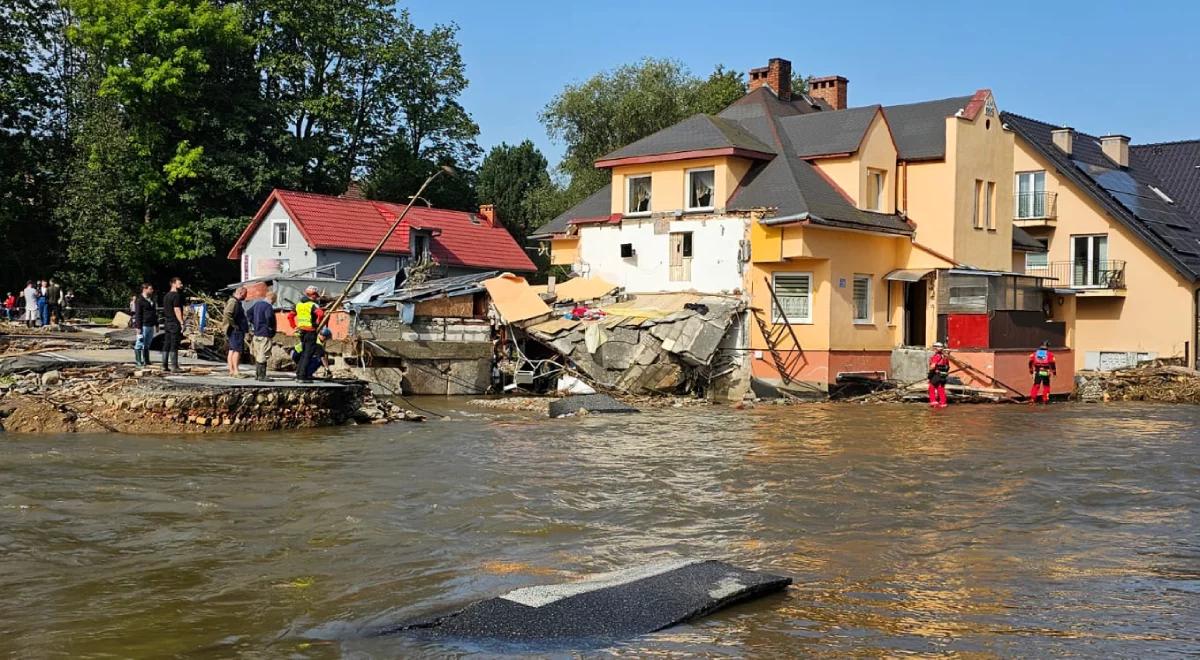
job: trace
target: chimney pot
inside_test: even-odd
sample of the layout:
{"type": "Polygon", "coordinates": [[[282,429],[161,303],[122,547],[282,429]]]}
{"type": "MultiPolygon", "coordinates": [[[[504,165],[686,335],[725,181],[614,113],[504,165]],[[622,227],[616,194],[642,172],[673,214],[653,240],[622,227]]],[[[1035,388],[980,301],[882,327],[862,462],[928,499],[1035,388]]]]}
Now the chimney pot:
{"type": "Polygon", "coordinates": [[[1129,166],[1129,152],[1130,136],[1117,134],[1103,136],[1100,138],[1102,151],[1107,157],[1119,166],[1124,168],[1129,166]]]}
{"type": "Polygon", "coordinates": [[[493,227],[498,226],[498,221],[493,204],[485,204],[480,206],[478,215],[481,217],[488,226],[493,227]]]}
{"type": "Polygon", "coordinates": [[[1072,155],[1074,132],[1073,128],[1068,127],[1052,130],[1052,140],[1055,146],[1068,155],[1072,155]]]}
{"type": "Polygon", "coordinates": [[[749,91],[754,91],[761,87],[766,86],[770,88],[780,100],[790,101],[792,97],[791,78],[792,74],[790,61],[782,58],[770,58],[768,66],[754,68],[749,71],[749,91]]]}
{"type": "Polygon", "coordinates": [[[848,79],[838,75],[819,77],[812,77],[808,79],[808,95],[815,100],[821,100],[828,104],[832,110],[840,110],[848,107],[848,79]]]}

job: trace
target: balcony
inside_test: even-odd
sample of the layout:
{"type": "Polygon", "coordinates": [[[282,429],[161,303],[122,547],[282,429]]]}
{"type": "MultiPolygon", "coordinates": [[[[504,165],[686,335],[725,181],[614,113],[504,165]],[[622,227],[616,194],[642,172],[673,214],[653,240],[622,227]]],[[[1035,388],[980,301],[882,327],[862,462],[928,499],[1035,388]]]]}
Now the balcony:
{"type": "Polygon", "coordinates": [[[1026,274],[1051,280],[1051,286],[1076,290],[1080,296],[1125,296],[1125,272],[1126,262],[1122,260],[1105,260],[1103,261],[1081,262],[1064,261],[1060,262],[1050,262],[1040,267],[1031,266],[1026,268],[1026,274]]]}
{"type": "Polygon", "coordinates": [[[1031,192],[1019,192],[1014,195],[1014,225],[1022,228],[1041,227],[1054,227],[1056,217],[1056,193],[1044,191],[1035,191],[1031,192]]]}

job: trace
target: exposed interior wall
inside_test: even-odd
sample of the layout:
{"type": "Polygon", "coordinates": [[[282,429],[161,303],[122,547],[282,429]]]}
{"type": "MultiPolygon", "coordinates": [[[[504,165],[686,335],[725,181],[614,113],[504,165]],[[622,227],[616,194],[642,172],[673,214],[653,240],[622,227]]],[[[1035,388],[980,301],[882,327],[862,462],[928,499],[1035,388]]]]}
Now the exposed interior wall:
{"type": "Polygon", "coordinates": [[[656,232],[654,218],[627,218],[619,224],[585,225],[580,227],[579,257],[589,278],[599,276],[632,292],[679,291],[692,290],[709,293],[732,292],[741,288],[743,267],[739,255],[746,232],[746,220],[739,217],[695,217],[683,216],[683,220],[668,220],[665,232],[656,232]],[[690,268],[690,279],[675,281],[670,278],[671,237],[672,232],[690,232],[692,236],[692,254],[690,268]],[[626,258],[621,257],[621,246],[624,242],[633,245],[634,256],[626,258]]]}
{"type": "Polygon", "coordinates": [[[288,270],[298,270],[318,265],[316,253],[310,249],[304,238],[280,202],[274,202],[259,226],[247,242],[244,252],[251,260],[249,277],[257,277],[288,270]],[[272,246],[274,225],[278,222],[285,222],[288,226],[288,246],[278,247],[272,246]]]}
{"type": "Polygon", "coordinates": [[[579,259],[579,240],[578,236],[574,236],[563,238],[555,238],[550,240],[551,254],[551,259],[550,263],[553,265],[570,265],[576,263],[579,259]]]}
{"type": "MultiPolygon", "coordinates": [[[[1057,217],[1054,228],[1047,230],[1049,262],[1070,262],[1072,258],[1071,235],[1107,234],[1109,259],[1126,261],[1124,297],[1120,297],[1104,292],[1084,292],[1075,299],[1076,319],[1073,347],[1076,367],[1082,370],[1087,351],[1153,352],[1162,357],[1183,356],[1186,343],[1193,341],[1193,312],[1192,285],[1143,241],[1062,176],[1022,140],[1016,140],[1013,172],[1046,170],[1046,191],[1056,193],[1057,217]]],[[[1060,282],[1057,286],[1066,287],[1070,282],[1060,282]]],[[[1195,356],[1195,346],[1188,349],[1195,356]]]]}
{"type": "MultiPolygon", "coordinates": [[[[1013,203],[1013,154],[1014,134],[1003,128],[999,115],[991,104],[984,104],[995,112],[991,116],[986,109],[979,112],[974,120],[953,117],[947,118],[947,163],[952,166],[955,174],[955,237],[953,257],[962,263],[980,268],[1002,270],[1011,267],[1013,203]],[[977,180],[995,182],[995,193],[992,202],[995,229],[975,227],[975,186],[977,180]]],[[[938,194],[937,190],[926,190],[922,194],[938,194]]],[[[910,187],[910,200],[914,193],[910,187]]]]}

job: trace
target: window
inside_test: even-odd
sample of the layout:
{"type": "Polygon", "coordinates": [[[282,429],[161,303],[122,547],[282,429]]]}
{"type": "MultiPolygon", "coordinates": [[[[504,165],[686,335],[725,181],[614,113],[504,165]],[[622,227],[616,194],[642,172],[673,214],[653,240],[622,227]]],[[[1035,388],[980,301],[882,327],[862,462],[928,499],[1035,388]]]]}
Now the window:
{"type": "Polygon", "coordinates": [[[1101,287],[1108,286],[1115,270],[1114,266],[1107,260],[1107,235],[1081,235],[1072,237],[1072,287],[1101,287]]]}
{"type": "Polygon", "coordinates": [[[882,170],[868,169],[867,182],[866,209],[874,211],[884,211],[886,207],[885,200],[885,178],[886,172],[882,170]]]}
{"type": "Polygon", "coordinates": [[[1025,269],[1027,273],[1042,271],[1046,271],[1049,266],[1048,257],[1048,253],[1044,252],[1028,252],[1025,256],[1025,269]]]}
{"type": "Polygon", "coordinates": [[[869,275],[864,275],[856,274],[853,279],[853,289],[854,323],[859,324],[870,324],[872,321],[872,302],[871,298],[872,290],[872,277],[869,275]]]}
{"type": "Polygon", "coordinates": [[[289,225],[287,221],[276,221],[272,223],[272,247],[288,247],[288,233],[289,225]]]}
{"type": "Polygon", "coordinates": [[[974,185],[973,214],[973,226],[977,229],[983,228],[982,217],[982,210],[981,208],[982,192],[984,181],[976,179],[974,185]]]}
{"type": "Polygon", "coordinates": [[[690,211],[705,210],[712,210],[714,206],[714,198],[715,194],[714,185],[715,174],[713,169],[704,169],[700,170],[691,170],[687,172],[687,202],[686,209],[690,211]]]}
{"type": "Polygon", "coordinates": [[[1017,188],[1015,217],[1019,219],[1040,218],[1046,218],[1045,171],[1035,171],[1031,172],[1021,172],[1016,175],[1016,184],[1017,188]]]}
{"type": "Polygon", "coordinates": [[[651,208],[651,177],[648,175],[627,177],[627,215],[648,215],[651,208]]]}
{"type": "Polygon", "coordinates": [[[682,248],[682,256],[686,258],[692,258],[693,235],[690,231],[685,233],[683,233],[682,248]]]}
{"type": "Polygon", "coordinates": [[[811,289],[812,277],[811,273],[781,273],[773,275],[773,287],[775,295],[779,302],[778,306],[773,305],[772,318],[773,323],[803,324],[812,323],[811,302],[811,289]]]}
{"type": "Polygon", "coordinates": [[[423,233],[414,233],[412,237],[411,255],[413,260],[418,262],[427,260],[430,252],[430,236],[423,233]]]}
{"type": "Polygon", "coordinates": [[[996,230],[994,208],[995,182],[985,182],[984,211],[985,225],[988,230],[996,230]]]}

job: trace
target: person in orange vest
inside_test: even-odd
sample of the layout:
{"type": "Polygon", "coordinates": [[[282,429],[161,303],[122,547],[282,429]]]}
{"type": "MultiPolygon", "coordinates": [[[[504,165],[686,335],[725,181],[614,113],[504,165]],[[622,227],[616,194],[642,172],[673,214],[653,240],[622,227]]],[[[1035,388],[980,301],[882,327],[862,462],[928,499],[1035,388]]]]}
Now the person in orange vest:
{"type": "Polygon", "coordinates": [[[934,353],[930,358],[928,375],[929,383],[928,390],[930,407],[947,407],[947,400],[945,387],[947,382],[950,369],[950,362],[943,343],[936,341],[933,345],[934,353]]]}
{"type": "Polygon", "coordinates": [[[1039,390],[1041,390],[1040,396],[1043,403],[1048,403],[1051,387],[1050,383],[1052,375],[1056,375],[1056,364],[1054,354],[1049,349],[1048,342],[1043,341],[1039,348],[1034,353],[1030,354],[1028,364],[1030,373],[1034,378],[1030,395],[1031,403],[1037,403],[1039,398],[1039,390]]]}

